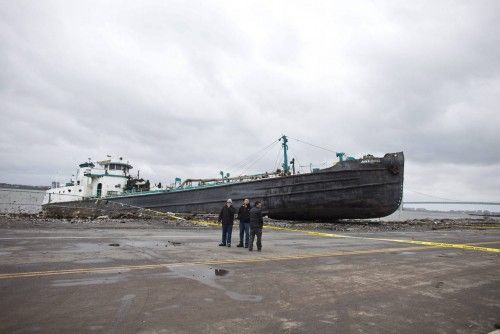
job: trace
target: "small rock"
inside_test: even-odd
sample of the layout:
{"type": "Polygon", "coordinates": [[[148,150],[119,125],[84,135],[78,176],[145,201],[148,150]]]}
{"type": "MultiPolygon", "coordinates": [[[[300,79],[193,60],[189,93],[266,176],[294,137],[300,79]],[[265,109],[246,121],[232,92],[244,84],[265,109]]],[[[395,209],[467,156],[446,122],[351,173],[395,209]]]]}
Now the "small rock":
{"type": "Polygon", "coordinates": [[[229,271],[224,269],[215,269],[215,275],[218,276],[223,276],[227,275],[229,271]]]}
{"type": "Polygon", "coordinates": [[[101,215],[103,216],[99,216],[95,219],[109,219],[109,216],[105,215],[101,215]]]}

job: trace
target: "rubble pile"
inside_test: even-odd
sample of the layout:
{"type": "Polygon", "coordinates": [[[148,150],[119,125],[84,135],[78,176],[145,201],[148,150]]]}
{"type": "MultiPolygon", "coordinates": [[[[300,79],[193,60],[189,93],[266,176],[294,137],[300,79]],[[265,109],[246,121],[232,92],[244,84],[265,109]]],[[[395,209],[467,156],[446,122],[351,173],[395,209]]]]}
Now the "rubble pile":
{"type": "Polygon", "coordinates": [[[24,214],[20,215],[5,214],[0,216],[0,228],[26,229],[33,228],[73,228],[77,229],[96,228],[139,229],[154,229],[177,228],[195,228],[202,229],[207,227],[195,225],[188,221],[183,219],[173,219],[167,216],[160,217],[156,216],[145,216],[132,218],[128,217],[119,218],[115,218],[105,215],[92,218],[56,218],[46,217],[42,215],[28,215],[24,214]]]}
{"type": "MultiPolygon", "coordinates": [[[[60,227],[67,228],[146,228],[151,229],[174,228],[190,228],[203,229],[214,228],[213,224],[203,225],[204,221],[212,223],[217,221],[217,215],[184,215],[162,214],[146,210],[139,210],[135,214],[127,213],[119,217],[106,215],[82,218],[78,217],[68,218],[60,218],[48,217],[42,214],[6,214],[0,215],[0,228],[56,228],[60,227]]],[[[446,219],[423,219],[403,221],[355,220],[344,220],[333,222],[311,222],[274,220],[265,218],[265,225],[294,229],[330,231],[339,232],[367,232],[390,231],[417,231],[475,229],[500,228],[500,219],[496,218],[446,219]]],[[[235,221],[235,230],[239,224],[235,221]]]]}
{"type": "Polygon", "coordinates": [[[467,228],[484,229],[495,227],[500,228],[500,219],[488,218],[483,219],[477,218],[472,219],[466,218],[464,219],[416,219],[405,221],[390,221],[368,220],[341,220],[333,223],[327,222],[308,222],[282,221],[266,220],[265,224],[279,227],[309,230],[325,230],[339,232],[367,232],[390,231],[426,231],[433,230],[454,229],[454,230],[467,228]]]}

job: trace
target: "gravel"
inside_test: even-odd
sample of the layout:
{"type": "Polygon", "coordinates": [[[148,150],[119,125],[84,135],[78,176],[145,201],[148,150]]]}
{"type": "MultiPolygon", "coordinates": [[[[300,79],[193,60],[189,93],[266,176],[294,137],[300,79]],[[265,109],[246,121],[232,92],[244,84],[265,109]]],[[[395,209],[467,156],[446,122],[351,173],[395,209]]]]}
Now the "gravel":
{"type": "MultiPolygon", "coordinates": [[[[28,229],[33,228],[68,228],[83,229],[87,228],[152,229],[185,228],[196,229],[206,229],[215,227],[197,223],[203,221],[216,222],[216,216],[212,215],[186,216],[178,219],[171,219],[171,217],[126,218],[114,219],[106,217],[100,217],[96,219],[86,218],[75,218],[69,219],[47,218],[39,215],[17,214],[19,215],[5,214],[0,216],[0,228],[28,229]]],[[[271,220],[265,217],[265,225],[295,229],[343,232],[366,232],[389,231],[418,231],[441,230],[478,229],[500,228],[500,218],[444,219],[417,219],[405,221],[349,220],[343,220],[335,222],[311,222],[271,220]]],[[[237,229],[238,221],[234,222],[237,229]]]]}

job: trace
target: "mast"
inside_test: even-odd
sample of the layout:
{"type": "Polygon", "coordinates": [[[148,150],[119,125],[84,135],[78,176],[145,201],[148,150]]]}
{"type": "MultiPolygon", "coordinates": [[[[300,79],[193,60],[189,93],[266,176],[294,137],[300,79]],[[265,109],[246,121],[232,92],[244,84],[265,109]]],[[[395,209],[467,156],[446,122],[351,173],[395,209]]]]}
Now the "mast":
{"type": "Polygon", "coordinates": [[[288,144],[288,140],[286,135],[283,135],[279,140],[281,141],[282,139],[283,143],[282,144],[284,157],[283,164],[282,166],[284,171],[285,175],[288,175],[290,169],[288,161],[288,157],[287,153],[288,147],[287,142],[288,144]]]}

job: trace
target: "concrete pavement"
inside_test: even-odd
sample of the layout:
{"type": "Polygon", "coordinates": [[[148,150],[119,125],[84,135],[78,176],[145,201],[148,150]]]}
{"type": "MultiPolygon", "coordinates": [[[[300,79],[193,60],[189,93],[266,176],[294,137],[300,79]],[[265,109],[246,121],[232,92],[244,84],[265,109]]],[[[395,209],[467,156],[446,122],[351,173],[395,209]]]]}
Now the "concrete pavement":
{"type": "Polygon", "coordinates": [[[488,249],[500,249],[500,229],[478,230],[348,234],[362,239],[326,237],[295,232],[264,230],[262,253],[239,248],[218,247],[219,231],[214,229],[82,229],[35,229],[0,229],[0,333],[43,333],[66,332],[97,333],[275,333],[487,333],[500,324],[500,253],[486,251],[426,246],[374,239],[388,239],[427,241],[452,244],[472,244],[488,249]]]}

